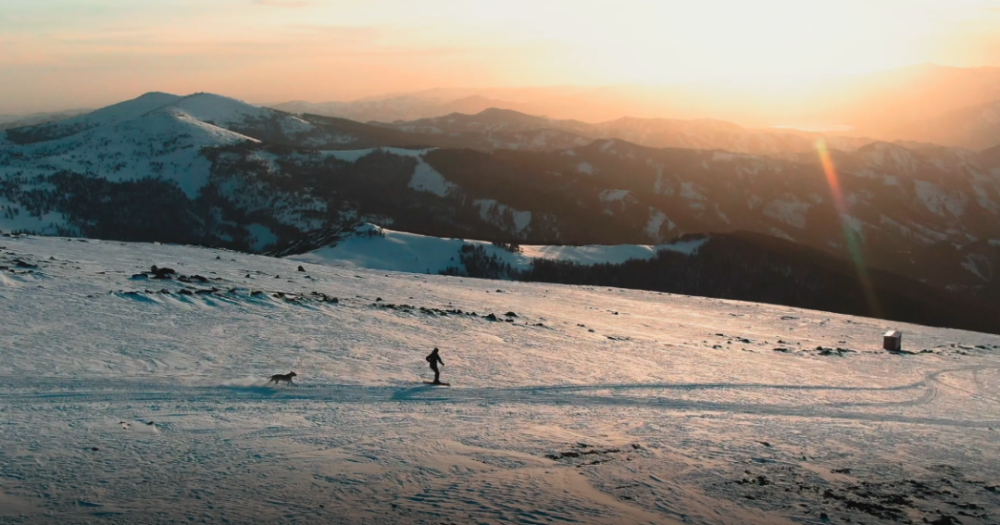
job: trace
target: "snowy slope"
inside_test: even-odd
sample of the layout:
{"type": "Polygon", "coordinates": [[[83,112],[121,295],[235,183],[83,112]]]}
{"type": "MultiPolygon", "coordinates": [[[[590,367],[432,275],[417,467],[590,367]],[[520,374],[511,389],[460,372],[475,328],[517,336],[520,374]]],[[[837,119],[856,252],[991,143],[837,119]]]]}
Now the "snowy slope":
{"type": "Polygon", "coordinates": [[[396,231],[369,225],[365,225],[336,245],[289,257],[292,260],[335,266],[418,273],[438,274],[449,269],[461,269],[459,255],[464,245],[482,246],[488,256],[495,256],[513,268],[522,270],[530,267],[532,258],[568,261],[589,265],[601,263],[619,263],[632,259],[651,259],[660,250],[668,250],[691,254],[708,239],[659,245],[592,245],[578,246],[522,245],[516,254],[485,241],[441,238],[396,231]],[[380,232],[372,236],[368,232],[380,232]]]}
{"type": "Polygon", "coordinates": [[[1000,510],[996,472],[1000,471],[1000,337],[771,306],[633,291],[486,281],[329,267],[272,258],[190,247],[30,237],[0,237],[0,400],[0,523],[486,523],[882,523],[919,522],[993,524],[1000,510]],[[452,388],[428,387],[424,354],[439,346],[452,388]],[[905,355],[891,355],[878,349],[886,328],[903,329],[905,355]],[[132,276],[155,264],[187,277],[159,280],[132,276]],[[265,377],[295,370],[298,387],[266,387],[265,377]]]}

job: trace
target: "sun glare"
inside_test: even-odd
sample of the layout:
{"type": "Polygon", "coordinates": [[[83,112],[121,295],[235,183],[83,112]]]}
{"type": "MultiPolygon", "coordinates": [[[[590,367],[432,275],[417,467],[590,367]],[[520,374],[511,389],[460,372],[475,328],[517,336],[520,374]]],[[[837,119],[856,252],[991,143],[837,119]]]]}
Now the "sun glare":
{"type": "Polygon", "coordinates": [[[831,78],[930,62],[960,66],[1000,64],[1000,2],[993,0],[845,0],[833,3],[792,0],[707,0],[702,2],[630,0],[579,2],[567,0],[508,0],[502,3],[449,0],[363,2],[355,0],[263,0],[196,2],[189,0],[97,2],[85,0],[58,0],[59,9],[35,1],[10,0],[0,12],[0,97],[9,105],[36,103],[56,86],[72,85],[120,99],[113,89],[169,89],[179,92],[213,89],[258,100],[305,98],[332,100],[439,87],[462,87],[703,83],[782,98],[814,88],[831,78]]]}

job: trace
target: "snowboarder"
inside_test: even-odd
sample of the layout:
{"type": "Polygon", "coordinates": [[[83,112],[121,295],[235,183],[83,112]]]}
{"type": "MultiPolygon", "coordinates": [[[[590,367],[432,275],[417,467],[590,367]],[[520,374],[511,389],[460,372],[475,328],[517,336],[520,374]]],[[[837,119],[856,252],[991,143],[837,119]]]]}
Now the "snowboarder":
{"type": "Polygon", "coordinates": [[[440,372],[438,368],[438,362],[441,366],[445,366],[438,353],[440,349],[434,348],[433,350],[426,358],[430,365],[430,367],[434,372],[435,376],[434,379],[433,384],[441,384],[439,376],[440,376],[440,372]]]}

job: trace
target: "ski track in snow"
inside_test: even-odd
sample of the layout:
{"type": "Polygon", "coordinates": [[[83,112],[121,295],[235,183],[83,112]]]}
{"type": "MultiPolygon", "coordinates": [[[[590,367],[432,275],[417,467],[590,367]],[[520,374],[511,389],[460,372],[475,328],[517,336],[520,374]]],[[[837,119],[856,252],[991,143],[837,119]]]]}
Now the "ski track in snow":
{"type": "Polygon", "coordinates": [[[326,266],[272,258],[192,247],[28,237],[0,239],[0,364],[0,523],[470,523],[823,523],[821,511],[837,522],[894,523],[860,508],[850,488],[949,482],[944,492],[912,497],[900,507],[911,520],[956,514],[963,524],[995,523],[1000,509],[996,475],[1000,456],[1000,337],[760,304],[616,289],[489,281],[326,266]],[[131,278],[153,264],[209,279],[206,283],[131,278]],[[441,349],[448,389],[421,384],[431,376],[423,357],[435,346],[441,349]],[[886,328],[902,329],[905,349],[924,354],[890,355],[878,349],[886,328]],[[299,374],[295,387],[265,387],[267,376],[294,370],[299,374]],[[816,347],[853,349],[843,356],[821,354],[816,347]],[[181,296],[180,289],[209,290],[217,292],[181,296]],[[38,265],[38,269],[17,268],[15,260],[38,265]]]}

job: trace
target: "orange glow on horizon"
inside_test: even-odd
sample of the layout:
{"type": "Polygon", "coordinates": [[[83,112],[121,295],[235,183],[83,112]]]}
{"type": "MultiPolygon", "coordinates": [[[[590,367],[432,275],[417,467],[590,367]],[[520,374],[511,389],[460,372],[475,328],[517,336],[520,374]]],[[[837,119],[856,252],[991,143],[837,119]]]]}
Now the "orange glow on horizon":
{"type": "Polygon", "coordinates": [[[831,78],[932,62],[964,67],[1000,64],[1000,1],[994,0],[847,0],[831,3],[790,0],[708,0],[704,2],[625,0],[580,3],[567,0],[508,0],[502,3],[449,0],[211,0],[116,1],[76,0],[7,0],[0,21],[0,113],[103,105],[155,90],[175,92],[213,91],[260,103],[298,99],[318,102],[435,88],[548,85],[666,85],[698,82],[736,101],[748,93],[754,104],[779,105],[817,91],[831,78]]]}

